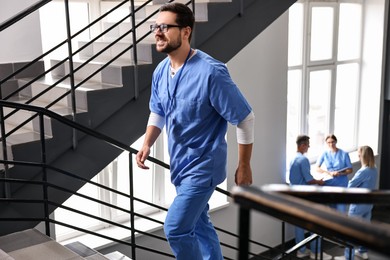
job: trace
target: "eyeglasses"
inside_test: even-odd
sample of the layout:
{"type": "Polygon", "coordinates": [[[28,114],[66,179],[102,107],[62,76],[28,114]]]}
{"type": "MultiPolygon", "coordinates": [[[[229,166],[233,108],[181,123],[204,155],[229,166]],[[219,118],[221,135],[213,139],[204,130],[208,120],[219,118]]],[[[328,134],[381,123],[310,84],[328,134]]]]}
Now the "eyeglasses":
{"type": "Polygon", "coordinates": [[[176,25],[167,24],[163,24],[157,25],[159,24],[152,24],[154,25],[150,25],[150,31],[154,33],[156,33],[159,28],[160,32],[164,33],[168,32],[168,29],[174,27],[182,28],[184,26],[176,25]]]}

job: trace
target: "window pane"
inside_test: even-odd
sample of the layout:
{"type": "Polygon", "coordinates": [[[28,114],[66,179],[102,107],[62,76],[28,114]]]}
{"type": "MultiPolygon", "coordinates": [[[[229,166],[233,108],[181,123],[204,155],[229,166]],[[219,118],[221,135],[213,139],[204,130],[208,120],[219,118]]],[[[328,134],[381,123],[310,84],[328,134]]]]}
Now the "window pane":
{"type": "Polygon", "coordinates": [[[355,59],[359,57],[360,48],[361,40],[360,41],[361,34],[361,30],[362,8],[360,4],[346,3],[340,5],[339,30],[338,40],[339,38],[338,47],[338,60],[342,60],[355,59]]]}
{"type": "Polygon", "coordinates": [[[359,72],[359,68],[358,64],[346,64],[344,65],[339,65],[337,68],[336,97],[335,114],[335,133],[339,141],[340,148],[345,149],[350,149],[354,148],[355,128],[357,108],[356,101],[357,103],[357,95],[359,72]]]}
{"type": "MultiPolygon", "coordinates": [[[[57,208],[54,213],[56,220],[64,223],[76,226],[87,229],[96,229],[92,226],[98,226],[101,221],[69,211],[61,208],[57,208]]],[[[91,201],[75,195],[74,195],[67,199],[63,205],[80,211],[85,212],[85,208],[88,207],[88,213],[95,216],[100,216],[99,204],[95,202],[91,201]]],[[[55,225],[56,235],[57,240],[67,239],[70,235],[75,233],[76,230],[65,227],[61,225],[55,225]]],[[[95,186],[90,184],[86,184],[77,192],[93,198],[98,198],[98,188],[95,186]]],[[[97,177],[93,177],[92,181],[96,182],[97,177]]]]}
{"type": "MultiPolygon", "coordinates": [[[[292,156],[296,154],[290,152],[297,150],[296,149],[296,143],[295,143],[297,135],[300,134],[300,125],[301,103],[302,105],[301,98],[302,70],[289,70],[288,73],[288,79],[287,102],[287,142],[286,151],[288,151],[287,156],[292,156]]],[[[287,158],[287,163],[290,162],[291,158],[287,158]]]]}
{"type": "Polygon", "coordinates": [[[309,157],[318,155],[322,152],[323,148],[323,142],[324,138],[327,133],[328,129],[329,113],[329,105],[328,105],[330,101],[329,96],[331,85],[331,70],[322,70],[320,71],[314,71],[310,72],[309,89],[309,102],[308,125],[308,133],[310,137],[310,148],[308,154],[309,157]]]}
{"type": "Polygon", "coordinates": [[[312,7],[311,28],[311,37],[310,60],[312,61],[327,60],[332,59],[333,47],[333,26],[334,12],[334,8],[330,7],[312,7]]]}
{"type": "Polygon", "coordinates": [[[289,30],[288,39],[288,46],[289,50],[295,50],[288,52],[288,66],[302,65],[302,59],[303,37],[303,4],[299,3],[289,8],[289,25],[288,32],[289,30]]]}
{"type": "MultiPolygon", "coordinates": [[[[139,168],[135,165],[133,165],[133,181],[134,195],[135,197],[146,201],[153,202],[153,180],[152,172],[149,170],[144,170],[139,168]]],[[[124,152],[118,157],[116,175],[114,179],[116,183],[113,188],[119,191],[128,195],[130,190],[129,182],[129,156],[127,152],[124,152]]],[[[112,194],[113,198],[112,202],[120,207],[125,209],[130,210],[130,203],[128,198],[124,196],[120,195],[112,194]]],[[[140,202],[136,201],[134,203],[134,207],[136,211],[140,211],[150,206],[140,202]]],[[[114,210],[114,217],[124,217],[127,221],[129,218],[129,214],[125,212],[118,210],[114,210]]],[[[138,149],[137,144],[133,144],[131,147],[138,149]]],[[[133,161],[135,164],[135,155],[133,155],[133,161]]],[[[142,138],[137,141],[136,143],[144,139],[142,138]]]]}

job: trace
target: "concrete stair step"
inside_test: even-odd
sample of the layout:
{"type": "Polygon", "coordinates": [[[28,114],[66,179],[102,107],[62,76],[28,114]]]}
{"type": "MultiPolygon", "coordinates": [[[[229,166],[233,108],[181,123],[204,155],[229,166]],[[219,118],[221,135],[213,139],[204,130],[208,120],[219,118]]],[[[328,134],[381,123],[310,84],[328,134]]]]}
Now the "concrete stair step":
{"type": "Polygon", "coordinates": [[[30,229],[21,231],[0,237],[0,247],[3,253],[7,254],[8,259],[21,260],[29,259],[30,260],[55,259],[58,260],[74,260],[85,259],[71,250],[65,247],[53,240],[49,237],[45,235],[34,229],[30,229]]]}
{"type": "MultiPolygon", "coordinates": [[[[101,83],[105,85],[122,86],[123,84],[122,72],[122,68],[127,66],[128,67],[134,65],[129,61],[118,60],[105,67],[89,79],[88,82],[97,83],[101,83]]],[[[104,66],[110,59],[99,57],[92,60],[77,71],[74,75],[76,81],[82,81],[89,77],[104,66]]],[[[69,61],[67,61],[62,64],[52,71],[52,76],[55,78],[61,78],[69,74],[69,61]]],[[[81,58],[73,60],[73,68],[74,70],[78,68],[85,63],[86,59],[81,58]]],[[[58,64],[61,60],[53,58],[51,61],[51,66],[58,64]]]]}
{"type": "MultiPolygon", "coordinates": [[[[128,32],[132,29],[132,25],[130,21],[126,21],[128,22],[123,22],[106,33],[103,38],[105,40],[110,41],[114,40],[128,32]]],[[[141,25],[137,27],[136,32],[137,38],[139,38],[147,34],[150,30],[150,25],[154,23],[155,19],[152,18],[145,22],[141,25]]],[[[150,44],[154,42],[154,34],[150,34],[141,42],[146,44],[148,43],[150,44]]],[[[106,30],[115,24],[115,22],[109,22],[107,21],[103,23],[103,30],[106,30]]],[[[132,33],[129,33],[124,37],[122,41],[125,41],[132,42],[132,33]]],[[[138,24],[137,20],[135,24],[138,24]]]]}
{"type": "MultiPolygon", "coordinates": [[[[17,130],[17,133],[34,132],[39,132],[39,119],[38,117],[34,117],[35,113],[33,112],[28,111],[24,110],[16,110],[16,112],[11,115],[5,120],[5,124],[6,134],[8,133],[24,122],[26,122],[21,128],[17,130]]],[[[51,130],[50,125],[45,123],[45,134],[47,135],[51,135],[51,130]]],[[[15,111],[15,109],[11,108],[4,108],[5,113],[6,115],[11,113],[15,111]]]]}
{"type": "MultiPolygon", "coordinates": [[[[121,53],[133,43],[130,41],[122,41],[117,43],[113,46],[109,48],[98,56],[101,61],[107,60],[107,61],[115,57],[121,53]]],[[[101,40],[92,43],[80,52],[79,55],[81,59],[88,59],[96,54],[100,51],[108,46],[112,42],[110,41],[101,40]]],[[[139,62],[148,63],[152,63],[152,49],[151,44],[141,44],[143,43],[137,45],[137,58],[139,62]]],[[[118,59],[118,61],[122,61],[126,64],[133,64],[134,62],[133,50],[131,49],[122,54],[118,59]]],[[[79,41],[79,46],[80,48],[86,44],[88,44],[88,42],[79,41]]],[[[123,24],[119,25],[116,29],[120,31],[122,27],[127,27],[123,24]]],[[[118,36],[122,33],[122,32],[118,32],[118,36]]]]}
{"type": "Polygon", "coordinates": [[[92,260],[105,260],[110,259],[93,249],[77,241],[66,245],[64,246],[69,249],[85,259],[92,260]]]}
{"type": "Polygon", "coordinates": [[[113,252],[112,252],[108,254],[105,254],[105,258],[106,257],[111,260],[130,260],[132,259],[128,257],[117,251],[113,252]]]}
{"type": "MultiPolygon", "coordinates": [[[[36,133],[40,132],[40,128],[39,117],[37,117],[35,112],[24,110],[17,110],[12,108],[4,107],[4,116],[10,115],[4,120],[6,133],[8,133],[14,129],[22,123],[27,122],[19,129],[12,135],[17,134],[22,134],[30,132],[34,132],[36,133]]],[[[50,110],[63,116],[66,116],[72,114],[71,109],[67,106],[65,106],[60,103],[50,106],[50,110]]],[[[52,133],[51,122],[50,118],[44,117],[44,123],[45,133],[46,137],[52,137],[52,133]]],[[[38,99],[28,104],[41,107],[47,107],[50,101],[50,100],[38,99]]],[[[29,98],[31,98],[31,94],[30,97],[13,97],[11,101],[24,104],[27,103],[29,98]]],[[[83,112],[84,110],[80,109],[76,112],[83,112]]],[[[27,91],[23,89],[24,93],[27,91]]]]}
{"type": "MultiPolygon", "coordinates": [[[[121,85],[105,84],[93,81],[89,81],[84,83],[79,87],[75,90],[76,106],[77,112],[83,112],[87,111],[88,107],[87,92],[95,90],[101,90],[114,88],[118,88],[122,87],[121,85]]],[[[42,107],[46,107],[54,100],[58,98],[62,95],[68,92],[71,88],[70,80],[71,79],[67,78],[50,90],[44,94],[40,96],[37,100],[32,101],[31,104],[42,107]]],[[[32,84],[28,87],[21,91],[20,95],[27,100],[39,94],[54,84],[59,80],[59,77],[52,77],[48,76],[38,80],[32,84]]],[[[72,106],[71,99],[71,95],[69,94],[60,100],[57,104],[50,106],[50,110],[59,114],[64,115],[72,113],[70,109],[72,106]]],[[[80,80],[75,80],[76,87],[80,82],[80,80]]],[[[21,81],[27,81],[27,79],[21,81]]]]}
{"type": "MultiPolygon", "coordinates": [[[[123,17],[129,14],[130,6],[130,2],[128,3],[123,5],[106,17],[106,21],[115,22],[119,21],[123,17]]],[[[102,1],[101,0],[100,5],[101,14],[106,13],[123,1],[109,0],[107,1],[102,1]]],[[[137,19],[135,20],[140,20],[145,19],[146,15],[145,9],[141,8],[136,14],[135,18],[137,19]]],[[[134,1],[135,8],[136,8],[144,4],[147,1],[137,0],[139,1],[134,1]]]]}

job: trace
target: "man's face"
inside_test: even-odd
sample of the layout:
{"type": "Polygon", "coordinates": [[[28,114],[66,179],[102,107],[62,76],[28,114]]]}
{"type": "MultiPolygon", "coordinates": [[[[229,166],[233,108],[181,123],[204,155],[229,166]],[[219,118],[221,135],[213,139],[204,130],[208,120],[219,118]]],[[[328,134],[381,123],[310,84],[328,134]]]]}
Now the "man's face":
{"type": "MultiPolygon", "coordinates": [[[[164,33],[159,30],[155,31],[156,49],[157,51],[169,54],[173,51],[177,50],[182,44],[181,33],[181,27],[171,27],[164,33]]],[[[179,25],[175,22],[176,18],[176,14],[168,11],[163,11],[165,12],[160,12],[156,21],[157,25],[165,24],[170,25],[179,25]]]]}
{"type": "Polygon", "coordinates": [[[309,141],[303,144],[304,149],[304,153],[307,153],[310,146],[310,142],[309,141]]]}

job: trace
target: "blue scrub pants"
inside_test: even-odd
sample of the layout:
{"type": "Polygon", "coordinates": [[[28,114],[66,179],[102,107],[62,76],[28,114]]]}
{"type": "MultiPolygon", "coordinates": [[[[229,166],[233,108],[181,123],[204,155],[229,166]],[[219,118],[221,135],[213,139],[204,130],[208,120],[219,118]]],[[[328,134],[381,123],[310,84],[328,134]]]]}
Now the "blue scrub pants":
{"type": "MultiPolygon", "coordinates": [[[[295,226],[295,240],[296,244],[297,244],[305,239],[305,230],[299,227],[295,226]]],[[[312,253],[317,253],[317,254],[321,252],[321,240],[322,239],[318,238],[318,244],[316,240],[314,240],[311,242],[310,243],[310,249],[312,253]],[[316,245],[317,243],[317,247],[316,249],[316,245]]],[[[303,253],[305,250],[305,246],[304,246],[300,248],[299,251],[303,253]]]]}
{"type": "Polygon", "coordinates": [[[208,202],[216,187],[205,187],[193,186],[189,184],[182,184],[176,187],[177,195],[174,200],[168,211],[164,226],[164,232],[171,248],[177,260],[223,260],[219,239],[216,232],[209,218],[208,212],[209,208],[208,202]]]}

